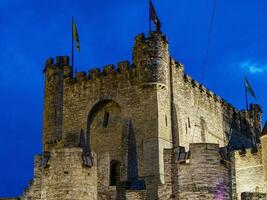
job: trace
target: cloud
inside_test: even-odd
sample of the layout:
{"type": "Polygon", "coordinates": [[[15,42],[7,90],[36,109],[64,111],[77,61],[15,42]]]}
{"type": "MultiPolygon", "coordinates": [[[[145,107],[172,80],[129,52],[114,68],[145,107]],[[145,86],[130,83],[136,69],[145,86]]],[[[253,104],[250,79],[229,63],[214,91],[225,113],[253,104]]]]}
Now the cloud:
{"type": "Polygon", "coordinates": [[[245,70],[252,74],[257,74],[267,72],[267,64],[263,64],[253,61],[255,60],[249,59],[247,60],[243,61],[245,62],[240,63],[240,67],[245,70]]]}

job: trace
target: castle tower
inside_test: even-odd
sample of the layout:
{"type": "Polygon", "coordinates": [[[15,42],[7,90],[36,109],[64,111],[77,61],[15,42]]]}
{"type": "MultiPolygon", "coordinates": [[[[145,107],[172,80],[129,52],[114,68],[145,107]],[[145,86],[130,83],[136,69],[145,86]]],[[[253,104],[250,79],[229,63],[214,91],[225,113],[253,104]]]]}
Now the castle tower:
{"type": "Polygon", "coordinates": [[[264,180],[267,181],[267,120],[265,124],[265,125],[262,131],[261,138],[260,136],[261,144],[262,156],[263,170],[264,176],[264,180]]]}
{"type": "Polygon", "coordinates": [[[147,123],[145,120],[143,124],[144,151],[144,159],[143,163],[144,169],[142,176],[146,177],[145,180],[147,187],[148,194],[152,200],[157,192],[157,188],[158,184],[164,184],[164,165],[163,152],[165,148],[172,148],[171,124],[170,93],[170,59],[167,38],[160,32],[150,32],[147,38],[142,33],[135,38],[135,44],[133,50],[133,63],[139,77],[139,87],[143,94],[143,98],[142,109],[143,117],[147,118],[147,123]]]}
{"type": "Polygon", "coordinates": [[[64,66],[69,66],[69,58],[67,57],[58,56],[55,63],[53,63],[53,59],[48,59],[44,70],[45,76],[45,91],[44,102],[43,125],[43,150],[46,151],[50,149],[54,146],[57,141],[61,140],[62,134],[63,107],[63,93],[64,71],[64,66]]]}
{"type": "Polygon", "coordinates": [[[262,126],[262,110],[260,105],[256,104],[250,104],[250,114],[251,124],[250,124],[253,128],[253,134],[256,139],[256,142],[259,143],[260,139],[259,139],[261,134],[262,126]]]}
{"type": "Polygon", "coordinates": [[[133,63],[137,68],[142,81],[145,84],[160,84],[167,85],[167,81],[169,69],[169,59],[170,61],[168,46],[168,42],[165,35],[160,32],[150,32],[148,38],[145,38],[144,34],[138,35],[135,39],[135,44],[133,50],[133,63]]]}

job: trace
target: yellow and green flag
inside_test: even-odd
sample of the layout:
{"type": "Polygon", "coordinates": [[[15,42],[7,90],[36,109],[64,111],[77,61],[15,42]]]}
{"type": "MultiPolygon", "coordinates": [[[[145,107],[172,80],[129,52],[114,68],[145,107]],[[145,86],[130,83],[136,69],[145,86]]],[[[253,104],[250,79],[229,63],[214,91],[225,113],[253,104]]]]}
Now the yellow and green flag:
{"type": "Polygon", "coordinates": [[[76,24],[74,20],[74,18],[72,18],[72,32],[73,40],[75,41],[76,45],[77,51],[80,52],[80,45],[78,33],[76,24]]]}
{"type": "Polygon", "coordinates": [[[249,83],[247,78],[245,77],[244,76],[245,81],[245,85],[246,91],[250,93],[252,97],[255,97],[253,98],[257,99],[254,91],[249,83]]]}

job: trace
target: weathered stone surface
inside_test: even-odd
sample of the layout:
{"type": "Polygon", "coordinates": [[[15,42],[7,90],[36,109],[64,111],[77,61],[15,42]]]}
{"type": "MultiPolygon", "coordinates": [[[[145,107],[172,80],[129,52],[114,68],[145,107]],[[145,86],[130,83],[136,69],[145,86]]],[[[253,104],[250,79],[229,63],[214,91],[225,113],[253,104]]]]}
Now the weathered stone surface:
{"type": "Polygon", "coordinates": [[[259,142],[262,112],[258,105],[251,105],[249,110],[239,111],[185,73],[183,65],[170,57],[167,38],[160,32],[151,32],[147,37],[143,34],[138,35],[135,39],[132,65],[127,61],[119,62],[118,67],[107,65],[102,71],[98,68],[92,69],[87,73],[81,71],[74,74],[67,57],[57,57],[56,62],[51,59],[47,61],[45,68],[45,88],[43,130],[43,146],[44,152],[42,156],[36,156],[35,161],[34,179],[21,197],[26,200],[61,200],[65,199],[86,200],[158,200],[176,199],[183,200],[201,200],[222,199],[227,200],[240,198],[240,192],[251,192],[251,187],[258,186],[261,193],[266,193],[265,181],[262,177],[267,168],[266,154],[267,143],[262,135],[262,150],[256,155],[247,155],[245,160],[236,153],[231,158],[222,156],[220,147],[226,146],[230,137],[230,148],[234,149],[256,147],[250,137],[255,138],[255,142],[259,142]],[[92,163],[92,167],[85,166],[86,163],[92,163]],[[134,186],[129,190],[128,185],[134,186]],[[247,184],[248,179],[253,182],[247,184]],[[184,158],[185,152],[188,157],[184,158]]]}
{"type": "Polygon", "coordinates": [[[266,194],[254,192],[254,193],[245,192],[241,194],[241,200],[266,200],[267,198],[266,199],[266,194]]]}

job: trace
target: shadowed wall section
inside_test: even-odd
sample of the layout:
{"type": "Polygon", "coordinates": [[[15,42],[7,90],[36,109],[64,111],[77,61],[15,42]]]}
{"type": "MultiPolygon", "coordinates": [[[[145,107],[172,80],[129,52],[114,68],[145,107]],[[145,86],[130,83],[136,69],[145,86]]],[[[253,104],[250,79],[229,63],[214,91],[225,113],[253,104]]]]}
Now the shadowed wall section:
{"type": "Polygon", "coordinates": [[[90,151],[95,152],[98,156],[98,181],[99,195],[103,197],[103,199],[110,199],[115,198],[115,192],[116,183],[120,181],[121,177],[121,163],[123,163],[122,138],[122,115],[120,106],[115,102],[111,100],[102,100],[95,105],[91,110],[88,116],[87,133],[88,142],[90,147],[90,151]]]}
{"type": "Polygon", "coordinates": [[[132,123],[130,120],[129,127],[128,145],[128,179],[129,181],[133,180],[137,180],[138,176],[138,164],[136,148],[136,144],[135,131],[132,123]]]}

